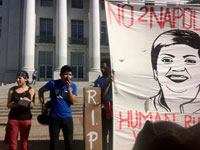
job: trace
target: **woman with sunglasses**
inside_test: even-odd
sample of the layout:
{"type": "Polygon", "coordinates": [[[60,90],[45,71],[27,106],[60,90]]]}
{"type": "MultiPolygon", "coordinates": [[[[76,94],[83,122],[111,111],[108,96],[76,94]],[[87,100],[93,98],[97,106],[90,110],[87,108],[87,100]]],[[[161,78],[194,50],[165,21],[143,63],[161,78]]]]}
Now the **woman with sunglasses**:
{"type": "Polygon", "coordinates": [[[18,133],[20,133],[20,146],[21,150],[27,150],[28,148],[28,138],[31,126],[31,122],[32,116],[30,109],[34,108],[34,103],[35,93],[34,89],[29,86],[28,83],[28,79],[29,77],[27,72],[25,71],[19,71],[21,72],[17,73],[16,78],[17,86],[11,87],[8,93],[8,97],[7,106],[10,110],[8,117],[7,131],[8,137],[9,150],[15,150],[17,149],[17,145],[18,133]]]}

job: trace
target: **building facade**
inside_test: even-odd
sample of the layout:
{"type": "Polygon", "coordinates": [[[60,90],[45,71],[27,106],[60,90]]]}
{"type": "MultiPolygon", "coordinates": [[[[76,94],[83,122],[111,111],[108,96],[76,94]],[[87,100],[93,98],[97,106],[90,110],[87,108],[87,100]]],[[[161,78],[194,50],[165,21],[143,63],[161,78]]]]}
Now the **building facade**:
{"type": "Polygon", "coordinates": [[[104,59],[109,59],[109,49],[107,32],[105,11],[104,0],[0,0],[0,85],[14,82],[15,78],[16,72],[20,70],[24,70],[28,72],[30,76],[36,69],[38,72],[38,80],[45,81],[58,78],[60,69],[62,66],[67,64],[73,67],[73,79],[76,81],[94,81],[100,73],[100,61],[104,59]]]}

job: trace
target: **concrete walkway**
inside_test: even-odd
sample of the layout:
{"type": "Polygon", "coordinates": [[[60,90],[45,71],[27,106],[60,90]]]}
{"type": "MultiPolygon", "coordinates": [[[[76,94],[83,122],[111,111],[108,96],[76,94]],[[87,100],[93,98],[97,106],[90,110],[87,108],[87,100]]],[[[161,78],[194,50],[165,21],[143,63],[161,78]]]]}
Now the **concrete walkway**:
{"type": "MultiPolygon", "coordinates": [[[[27,150],[49,150],[49,137],[48,126],[46,126],[39,124],[37,120],[37,116],[33,116],[32,120],[32,124],[30,133],[29,138],[29,149],[27,150]]],[[[84,150],[83,133],[83,115],[73,115],[74,131],[74,137],[73,150],[84,150]]],[[[8,150],[8,145],[3,143],[4,138],[5,134],[5,129],[8,118],[7,116],[5,117],[1,116],[3,117],[0,117],[0,150],[8,150]]],[[[60,133],[60,140],[58,150],[64,150],[63,136],[61,131],[60,133]]],[[[3,105],[5,106],[7,102],[7,99],[0,99],[0,103],[1,107],[3,105]]],[[[20,150],[19,148],[18,150],[20,150]]]]}
{"type": "MultiPolygon", "coordinates": [[[[39,124],[36,117],[34,117],[33,116],[31,129],[29,137],[29,150],[49,150],[49,137],[48,126],[46,126],[39,124]]],[[[74,126],[74,137],[73,150],[81,150],[85,149],[83,147],[83,117],[81,116],[73,116],[74,126]]],[[[8,150],[8,145],[3,143],[3,141],[5,133],[5,129],[7,121],[7,117],[1,117],[0,120],[0,150],[8,150]]],[[[62,132],[60,132],[60,141],[58,149],[60,150],[64,150],[63,137],[62,132]]]]}

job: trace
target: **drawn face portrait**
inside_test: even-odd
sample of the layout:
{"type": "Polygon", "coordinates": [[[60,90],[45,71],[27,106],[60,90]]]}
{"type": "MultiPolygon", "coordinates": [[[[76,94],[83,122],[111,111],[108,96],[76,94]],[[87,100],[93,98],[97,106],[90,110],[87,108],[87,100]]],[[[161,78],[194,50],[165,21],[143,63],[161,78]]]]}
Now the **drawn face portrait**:
{"type": "Polygon", "coordinates": [[[160,110],[172,112],[177,111],[182,113],[187,112],[197,112],[200,107],[196,102],[199,102],[200,78],[199,79],[200,73],[200,37],[195,31],[175,29],[164,32],[157,36],[152,45],[151,54],[151,58],[154,78],[158,83],[160,87],[158,94],[151,98],[156,110],[160,110]]]}
{"type": "Polygon", "coordinates": [[[154,75],[157,79],[162,89],[163,86],[173,92],[178,93],[186,92],[190,86],[193,86],[198,87],[200,83],[200,77],[199,79],[200,73],[200,59],[198,53],[198,49],[195,49],[187,45],[181,44],[175,44],[177,45],[165,46],[167,47],[162,47],[158,56],[157,63],[157,70],[158,71],[154,70],[154,75]]]}

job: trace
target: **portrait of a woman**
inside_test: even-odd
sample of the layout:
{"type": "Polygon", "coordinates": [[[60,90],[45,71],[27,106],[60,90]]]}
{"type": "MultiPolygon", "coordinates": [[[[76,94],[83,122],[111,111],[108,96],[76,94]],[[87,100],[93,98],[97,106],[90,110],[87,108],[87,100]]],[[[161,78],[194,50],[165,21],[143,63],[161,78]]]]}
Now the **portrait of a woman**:
{"type": "Polygon", "coordinates": [[[200,87],[200,38],[198,34],[192,31],[186,30],[180,30],[176,29],[167,31],[161,34],[154,40],[151,51],[151,57],[154,79],[158,82],[160,89],[157,95],[153,96],[149,100],[145,102],[145,107],[146,111],[172,112],[187,113],[200,113],[200,97],[199,93],[200,87]]]}

